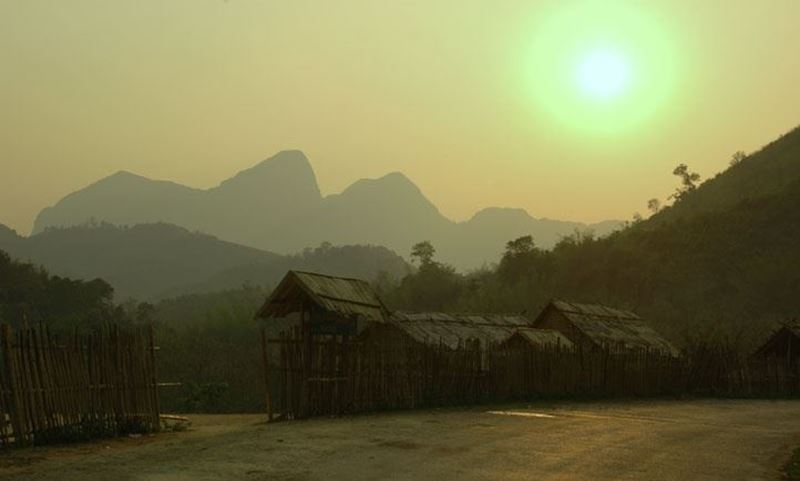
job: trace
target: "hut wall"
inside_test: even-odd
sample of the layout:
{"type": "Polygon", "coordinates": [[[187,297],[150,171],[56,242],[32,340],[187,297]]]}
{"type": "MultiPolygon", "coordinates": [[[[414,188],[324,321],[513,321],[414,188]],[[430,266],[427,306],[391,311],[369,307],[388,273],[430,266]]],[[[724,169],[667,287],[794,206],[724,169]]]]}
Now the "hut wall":
{"type": "Polygon", "coordinates": [[[576,348],[585,350],[594,349],[597,347],[593,341],[572,323],[561,313],[553,309],[548,309],[548,311],[534,327],[544,329],[553,329],[561,333],[568,339],[575,344],[576,348]]]}
{"type": "Polygon", "coordinates": [[[401,347],[405,347],[411,344],[420,344],[413,339],[406,333],[392,324],[388,323],[369,323],[366,328],[359,333],[358,340],[365,344],[371,344],[377,346],[383,346],[387,348],[392,347],[396,348],[401,347]]]}
{"type": "Polygon", "coordinates": [[[772,338],[768,340],[764,347],[759,350],[758,357],[767,358],[772,357],[780,359],[785,359],[789,361],[797,361],[800,357],[800,339],[792,332],[788,329],[784,328],[774,334],[772,338]]]}
{"type": "Polygon", "coordinates": [[[508,340],[501,344],[501,347],[514,350],[521,350],[530,349],[531,347],[530,343],[518,334],[516,334],[511,336],[508,340]]]}

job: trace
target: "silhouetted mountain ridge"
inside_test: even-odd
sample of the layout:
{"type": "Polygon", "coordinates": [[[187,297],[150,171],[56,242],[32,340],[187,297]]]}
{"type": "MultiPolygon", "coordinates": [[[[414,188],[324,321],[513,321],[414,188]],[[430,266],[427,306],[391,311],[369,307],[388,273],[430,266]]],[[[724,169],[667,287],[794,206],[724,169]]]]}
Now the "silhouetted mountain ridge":
{"type": "Polygon", "coordinates": [[[483,263],[496,261],[506,240],[531,233],[542,247],[550,247],[562,236],[572,233],[576,229],[594,229],[598,235],[606,234],[618,226],[618,222],[587,225],[582,223],[535,219],[519,208],[510,217],[506,209],[484,209],[468,222],[457,223],[445,217],[408,177],[399,172],[393,172],[379,178],[358,180],[338,194],[322,197],[311,163],[301,151],[292,150],[281,152],[208,190],[190,188],[173,182],[151,180],[123,170],[65,197],[54,206],[44,209],[35,220],[34,233],[42,232],[45,228],[79,225],[91,220],[108,222],[118,225],[164,222],[211,234],[234,243],[285,253],[327,241],[337,244],[377,244],[405,254],[416,241],[431,240],[437,248],[439,258],[462,268],[475,267],[483,263]]]}

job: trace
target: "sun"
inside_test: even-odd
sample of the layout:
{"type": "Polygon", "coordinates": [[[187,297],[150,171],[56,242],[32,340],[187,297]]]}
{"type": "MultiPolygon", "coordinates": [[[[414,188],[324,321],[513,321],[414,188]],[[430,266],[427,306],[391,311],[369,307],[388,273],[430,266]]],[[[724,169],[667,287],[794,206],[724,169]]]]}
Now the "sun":
{"type": "Polygon", "coordinates": [[[561,131],[564,127],[594,135],[615,135],[654,124],[657,115],[665,115],[674,104],[671,98],[676,90],[680,67],[676,40],[658,14],[641,3],[632,1],[606,2],[586,0],[571,2],[557,2],[551,7],[539,11],[535,21],[530,24],[530,48],[525,50],[522,64],[525,71],[520,84],[534,104],[537,124],[561,131]]]}
{"type": "Polygon", "coordinates": [[[592,50],[580,58],[574,69],[574,80],[578,90],[590,100],[603,101],[611,101],[618,98],[626,93],[631,85],[632,79],[632,66],[629,58],[621,51],[612,47],[605,47],[592,50]]]}

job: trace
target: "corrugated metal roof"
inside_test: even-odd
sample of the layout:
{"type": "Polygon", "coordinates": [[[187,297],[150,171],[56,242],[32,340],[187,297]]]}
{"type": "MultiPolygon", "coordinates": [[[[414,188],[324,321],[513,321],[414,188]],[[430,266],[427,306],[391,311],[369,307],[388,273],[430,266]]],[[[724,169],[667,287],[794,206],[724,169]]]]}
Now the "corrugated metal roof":
{"type": "Polygon", "coordinates": [[[519,336],[531,345],[539,347],[552,346],[559,346],[568,349],[574,349],[574,344],[561,333],[553,329],[542,329],[526,327],[516,329],[512,336],[519,336]]]}
{"type": "Polygon", "coordinates": [[[533,325],[537,325],[540,318],[551,307],[559,311],[576,327],[596,343],[602,346],[622,346],[626,348],[635,348],[652,349],[677,355],[678,351],[674,346],[638,316],[632,312],[599,305],[580,304],[563,301],[552,301],[533,325]]]}
{"type": "Polygon", "coordinates": [[[529,321],[520,315],[494,314],[445,313],[435,312],[415,313],[398,311],[392,314],[388,321],[417,341],[426,344],[442,344],[450,348],[455,348],[469,340],[478,340],[482,345],[495,344],[505,341],[518,327],[527,325],[529,321]]]}
{"type": "Polygon", "coordinates": [[[280,317],[297,310],[297,303],[303,298],[307,298],[324,310],[348,317],[355,315],[371,321],[385,322],[388,312],[385,307],[368,283],[360,279],[337,277],[317,273],[297,271],[289,271],[258,312],[257,317],[280,317]]]}

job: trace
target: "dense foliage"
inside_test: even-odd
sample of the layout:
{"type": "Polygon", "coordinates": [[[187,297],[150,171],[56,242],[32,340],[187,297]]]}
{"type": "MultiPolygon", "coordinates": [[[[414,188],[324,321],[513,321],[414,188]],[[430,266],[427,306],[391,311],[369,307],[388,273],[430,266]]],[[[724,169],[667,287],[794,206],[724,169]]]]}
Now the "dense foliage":
{"type": "Polygon", "coordinates": [[[269,292],[265,289],[248,287],[243,289],[203,295],[190,295],[163,301],[154,306],[153,319],[160,348],[158,355],[159,377],[164,381],[181,383],[180,387],[162,388],[162,404],[166,410],[196,412],[247,411],[257,410],[263,407],[263,375],[258,325],[253,316],[269,292]]]}
{"type": "Polygon", "coordinates": [[[15,326],[28,322],[32,324],[47,320],[49,325],[57,327],[71,327],[91,325],[98,322],[119,319],[124,316],[123,311],[112,303],[113,289],[107,282],[100,279],[88,281],[70,279],[51,275],[44,269],[33,265],[12,260],[6,252],[0,250],[0,322],[7,322],[15,326]]]}

